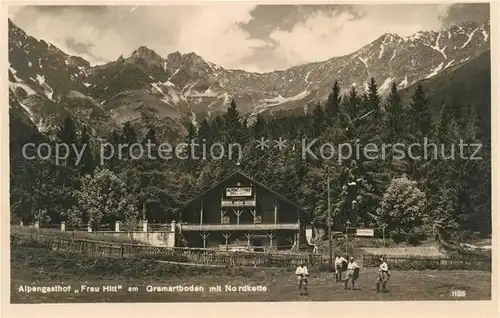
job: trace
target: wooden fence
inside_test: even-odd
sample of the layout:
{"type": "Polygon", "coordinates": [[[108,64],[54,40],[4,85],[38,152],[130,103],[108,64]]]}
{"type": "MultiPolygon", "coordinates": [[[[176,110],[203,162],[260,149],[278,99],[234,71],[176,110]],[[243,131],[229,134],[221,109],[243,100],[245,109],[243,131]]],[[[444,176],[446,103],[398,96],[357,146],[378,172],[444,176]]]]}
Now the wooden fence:
{"type": "Polygon", "coordinates": [[[174,248],[134,244],[96,241],[81,239],[64,238],[51,236],[46,236],[37,234],[11,233],[11,245],[16,246],[29,246],[45,248],[50,250],[75,253],[96,257],[125,258],[148,258],[171,261],[201,264],[214,264],[228,266],[277,267],[293,267],[297,266],[302,262],[311,267],[319,266],[324,263],[324,259],[321,255],[305,254],[279,254],[239,251],[235,252],[203,249],[181,248],[174,248]]]}
{"type": "MultiPolygon", "coordinates": [[[[270,253],[239,251],[226,251],[190,248],[174,248],[127,243],[109,242],[40,235],[35,233],[11,233],[11,246],[24,246],[39,247],[57,251],[75,253],[95,257],[153,259],[176,262],[209,265],[219,265],[235,267],[294,267],[303,262],[310,267],[318,267],[329,262],[325,256],[314,254],[270,253]]],[[[491,258],[482,258],[467,256],[460,257],[438,256],[381,255],[365,253],[356,260],[363,267],[376,267],[381,256],[385,257],[391,269],[448,269],[491,270],[491,258]]]]}
{"type": "Polygon", "coordinates": [[[363,256],[363,267],[378,267],[380,258],[382,257],[386,260],[390,267],[394,269],[418,269],[469,270],[491,270],[492,262],[492,258],[482,257],[474,257],[468,256],[452,257],[444,255],[428,255],[422,256],[418,255],[382,255],[365,253],[363,256]]]}

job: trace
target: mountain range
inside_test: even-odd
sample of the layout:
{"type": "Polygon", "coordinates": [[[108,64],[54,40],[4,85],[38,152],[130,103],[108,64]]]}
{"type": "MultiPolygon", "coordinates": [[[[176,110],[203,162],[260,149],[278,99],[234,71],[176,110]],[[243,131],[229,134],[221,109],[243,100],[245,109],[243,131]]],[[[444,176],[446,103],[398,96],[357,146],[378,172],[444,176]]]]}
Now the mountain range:
{"type": "Polygon", "coordinates": [[[185,122],[196,124],[206,118],[210,119],[224,112],[233,98],[241,114],[251,119],[258,113],[273,115],[285,112],[307,112],[312,104],[326,99],[335,79],[345,91],[353,85],[363,91],[371,77],[378,83],[380,93],[385,95],[394,81],[406,96],[416,83],[425,83],[432,89],[444,74],[449,78],[451,73],[459,74],[468,65],[478,65],[477,58],[486,63],[489,72],[490,24],[488,20],[483,23],[467,22],[437,32],[424,30],[407,37],[401,37],[396,34],[385,34],[356,51],[347,55],[266,73],[257,73],[225,68],[205,60],[195,53],[182,54],[175,52],[163,57],[146,47],[139,47],[129,55],[103,65],[93,66],[83,58],[69,55],[50,43],[32,37],[9,20],[9,100],[11,123],[17,123],[48,135],[69,115],[79,122],[88,126],[97,136],[103,136],[126,122],[130,122],[143,131],[153,126],[162,140],[173,140],[186,133],[185,122]]]}

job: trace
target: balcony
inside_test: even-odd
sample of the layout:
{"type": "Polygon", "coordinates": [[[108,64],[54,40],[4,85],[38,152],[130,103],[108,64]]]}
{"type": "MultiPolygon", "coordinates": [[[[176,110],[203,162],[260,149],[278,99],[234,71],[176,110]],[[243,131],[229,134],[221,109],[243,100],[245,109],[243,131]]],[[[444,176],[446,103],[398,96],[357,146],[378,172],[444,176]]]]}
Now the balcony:
{"type": "Polygon", "coordinates": [[[255,207],[256,205],[256,201],[254,200],[235,200],[233,201],[229,200],[225,200],[221,202],[221,206],[224,207],[255,207]]]}
{"type": "Polygon", "coordinates": [[[179,224],[180,230],[183,231],[256,231],[261,230],[265,231],[274,230],[299,230],[300,228],[298,223],[278,223],[276,224],[179,224]]]}

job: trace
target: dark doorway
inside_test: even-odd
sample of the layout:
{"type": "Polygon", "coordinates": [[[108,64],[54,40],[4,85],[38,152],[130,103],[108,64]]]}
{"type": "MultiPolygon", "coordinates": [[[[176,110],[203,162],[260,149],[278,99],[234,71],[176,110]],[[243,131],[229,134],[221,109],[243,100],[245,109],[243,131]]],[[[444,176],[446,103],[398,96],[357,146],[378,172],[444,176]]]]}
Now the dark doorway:
{"type": "Polygon", "coordinates": [[[263,242],[262,238],[254,238],[253,243],[255,253],[256,252],[264,252],[264,249],[263,242]]]}

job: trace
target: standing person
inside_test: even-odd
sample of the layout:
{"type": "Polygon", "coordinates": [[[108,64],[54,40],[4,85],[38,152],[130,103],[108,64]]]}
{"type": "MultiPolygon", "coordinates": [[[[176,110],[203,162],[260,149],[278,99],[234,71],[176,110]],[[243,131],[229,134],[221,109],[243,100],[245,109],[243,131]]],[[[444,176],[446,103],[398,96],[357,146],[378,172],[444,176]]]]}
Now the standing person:
{"type": "Polygon", "coordinates": [[[336,254],[335,263],[335,274],[336,282],[340,282],[342,279],[342,273],[344,270],[344,262],[347,263],[347,260],[338,253],[336,254]]]}
{"type": "Polygon", "coordinates": [[[376,287],[378,293],[380,290],[380,285],[382,282],[382,291],[385,292],[386,290],[386,284],[389,279],[390,276],[388,266],[384,258],[380,258],[380,263],[377,278],[377,282],[376,287]]]}
{"type": "Polygon", "coordinates": [[[356,262],[355,262],[353,257],[351,257],[349,262],[347,266],[347,273],[344,282],[344,289],[349,289],[347,288],[348,284],[348,281],[351,281],[351,284],[353,290],[355,286],[355,281],[359,276],[359,269],[360,269],[356,262]]]}
{"type": "Polygon", "coordinates": [[[295,273],[297,277],[297,282],[298,288],[300,291],[300,295],[308,295],[308,291],[307,287],[308,283],[308,278],[309,274],[307,268],[304,263],[305,262],[301,262],[299,266],[297,268],[295,273]],[[304,291],[302,289],[303,287],[304,291]]]}

